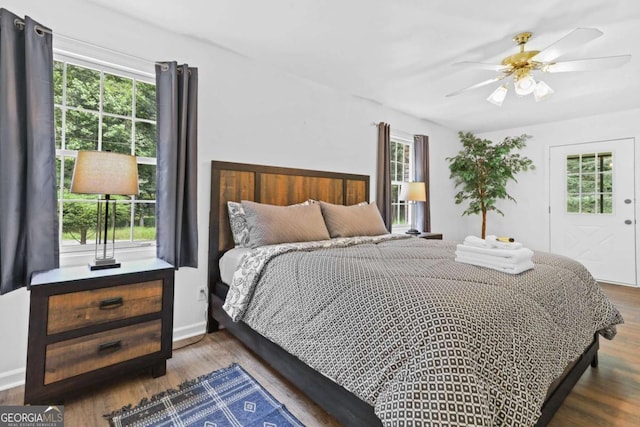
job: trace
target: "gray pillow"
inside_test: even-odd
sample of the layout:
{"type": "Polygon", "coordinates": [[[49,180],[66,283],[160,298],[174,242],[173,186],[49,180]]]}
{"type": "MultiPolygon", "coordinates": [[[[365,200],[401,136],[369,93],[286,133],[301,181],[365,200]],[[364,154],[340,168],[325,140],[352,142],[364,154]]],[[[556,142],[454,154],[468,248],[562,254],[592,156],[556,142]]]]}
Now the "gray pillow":
{"type": "Polygon", "coordinates": [[[279,206],[263,204],[243,200],[242,204],[245,214],[250,236],[250,246],[254,248],[260,246],[275,244],[323,240],[327,240],[330,238],[322,216],[320,205],[316,203],[287,206],[279,206]]]}
{"type": "Polygon", "coordinates": [[[379,211],[375,204],[362,204],[347,206],[332,204],[320,201],[320,204],[325,223],[331,237],[375,236],[389,233],[385,226],[379,211]]]}

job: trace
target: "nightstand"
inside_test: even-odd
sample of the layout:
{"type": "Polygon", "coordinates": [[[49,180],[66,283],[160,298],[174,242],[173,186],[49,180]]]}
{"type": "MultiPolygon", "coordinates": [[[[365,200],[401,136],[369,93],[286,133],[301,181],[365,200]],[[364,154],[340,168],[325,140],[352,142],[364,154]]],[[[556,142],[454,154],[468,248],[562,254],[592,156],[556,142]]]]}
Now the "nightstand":
{"type": "Polygon", "coordinates": [[[57,269],[35,274],[31,282],[28,347],[24,404],[43,404],[60,403],[69,395],[108,379],[150,367],[153,377],[164,375],[166,371],[166,361],[172,354],[174,267],[163,261],[155,259],[123,263],[121,268],[90,271],[87,266],[57,269]]]}
{"type": "Polygon", "coordinates": [[[424,232],[416,236],[424,239],[441,240],[443,239],[443,235],[440,233],[436,233],[424,232]]]}

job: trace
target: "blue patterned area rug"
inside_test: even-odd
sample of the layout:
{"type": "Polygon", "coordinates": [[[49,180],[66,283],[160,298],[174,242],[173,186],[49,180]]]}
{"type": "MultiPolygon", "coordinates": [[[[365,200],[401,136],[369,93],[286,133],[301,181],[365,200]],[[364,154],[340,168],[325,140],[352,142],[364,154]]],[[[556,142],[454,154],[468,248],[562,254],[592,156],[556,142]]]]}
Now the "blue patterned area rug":
{"type": "Polygon", "coordinates": [[[294,416],[239,365],[234,364],[229,367],[205,375],[197,379],[181,384],[178,390],[170,390],[155,396],[149,401],[145,399],[134,408],[127,407],[105,416],[113,427],[125,426],[130,427],[189,426],[212,427],[286,427],[290,426],[305,427],[294,416]]]}

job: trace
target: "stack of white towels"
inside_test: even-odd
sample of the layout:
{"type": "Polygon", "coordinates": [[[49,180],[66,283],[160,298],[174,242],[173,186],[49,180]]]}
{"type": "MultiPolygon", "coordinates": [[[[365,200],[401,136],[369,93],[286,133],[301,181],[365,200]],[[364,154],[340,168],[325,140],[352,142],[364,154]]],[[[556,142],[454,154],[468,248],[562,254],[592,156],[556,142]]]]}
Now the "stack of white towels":
{"type": "Polygon", "coordinates": [[[457,244],[456,256],[455,261],[493,269],[511,274],[518,274],[534,267],[532,260],[533,251],[527,248],[523,247],[522,243],[500,241],[495,235],[489,235],[484,239],[473,236],[467,236],[462,244],[457,244]]]}

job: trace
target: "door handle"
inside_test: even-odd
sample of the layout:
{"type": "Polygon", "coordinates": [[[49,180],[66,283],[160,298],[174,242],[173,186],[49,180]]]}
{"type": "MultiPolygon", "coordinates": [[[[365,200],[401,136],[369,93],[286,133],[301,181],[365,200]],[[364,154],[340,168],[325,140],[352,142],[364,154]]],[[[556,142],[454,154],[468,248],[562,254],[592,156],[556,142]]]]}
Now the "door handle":
{"type": "Polygon", "coordinates": [[[630,225],[632,224],[632,220],[628,219],[624,221],[625,224],[630,225]]]}

